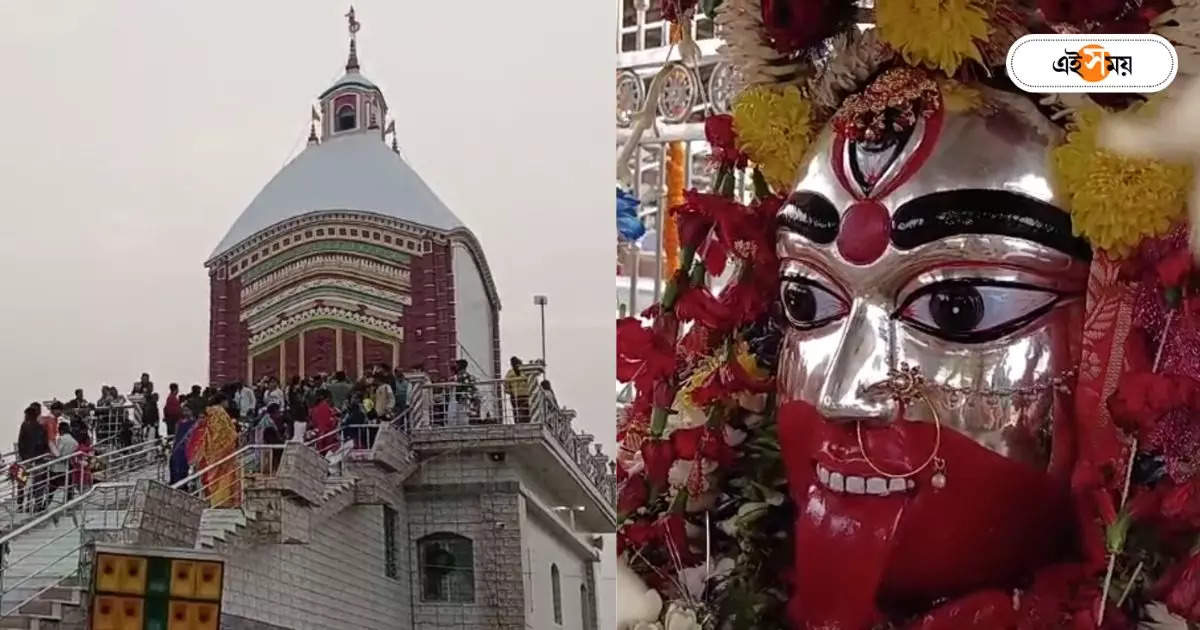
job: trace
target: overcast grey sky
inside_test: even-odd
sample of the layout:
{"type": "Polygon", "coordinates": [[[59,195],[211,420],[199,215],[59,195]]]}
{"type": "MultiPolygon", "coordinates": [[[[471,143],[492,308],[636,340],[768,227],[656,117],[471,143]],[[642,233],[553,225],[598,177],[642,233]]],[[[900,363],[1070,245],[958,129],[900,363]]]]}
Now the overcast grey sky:
{"type": "MultiPolygon", "coordinates": [[[[10,446],[25,403],[54,396],[66,399],[77,385],[94,401],[103,382],[126,390],[142,371],[150,371],[158,385],[204,383],[207,372],[208,285],[203,261],[253,196],[304,145],[312,102],[343,70],[347,50],[346,1],[76,2],[9,0],[0,4],[0,67],[10,95],[0,101],[0,196],[7,237],[0,251],[0,292],[6,296],[0,332],[5,367],[0,385],[0,437],[10,446]]],[[[482,241],[501,295],[502,353],[532,357],[540,352],[535,292],[548,294],[548,361],[560,402],[579,409],[582,427],[613,444],[613,413],[612,8],[608,1],[569,2],[429,2],[356,1],[362,72],[383,88],[395,120],[403,156],[482,241]]]]}

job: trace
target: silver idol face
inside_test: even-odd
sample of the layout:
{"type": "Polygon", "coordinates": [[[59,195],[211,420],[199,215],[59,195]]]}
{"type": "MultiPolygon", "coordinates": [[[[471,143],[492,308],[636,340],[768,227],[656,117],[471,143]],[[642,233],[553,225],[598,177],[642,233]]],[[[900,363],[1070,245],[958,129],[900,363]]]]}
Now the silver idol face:
{"type": "Polygon", "coordinates": [[[1017,97],[989,93],[996,105],[988,114],[938,112],[892,144],[864,145],[844,140],[828,129],[821,136],[788,204],[781,210],[777,246],[781,261],[779,297],[785,331],[779,359],[779,402],[806,401],[832,423],[863,421],[865,426],[887,425],[901,415],[907,420],[932,420],[935,410],[942,425],[1007,458],[1046,469],[1053,466],[1052,448],[1055,423],[1069,414],[1071,376],[1078,361],[1090,251],[1071,232],[1068,218],[1051,191],[1047,154],[1060,137],[1031,104],[1017,97]],[[927,403],[899,404],[873,388],[903,363],[918,368],[928,382],[927,403]]]}

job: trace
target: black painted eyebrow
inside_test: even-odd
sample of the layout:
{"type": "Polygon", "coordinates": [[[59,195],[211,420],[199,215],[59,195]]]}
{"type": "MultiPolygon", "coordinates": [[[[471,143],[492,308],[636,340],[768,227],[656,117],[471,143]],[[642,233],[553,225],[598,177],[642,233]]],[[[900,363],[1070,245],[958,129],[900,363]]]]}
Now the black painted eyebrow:
{"type": "Polygon", "coordinates": [[[1028,196],[1007,191],[983,189],[963,189],[934,193],[916,198],[904,204],[894,212],[892,219],[891,241],[897,249],[907,250],[951,236],[970,234],[996,234],[1024,239],[1050,247],[1082,260],[1090,261],[1092,257],[1091,247],[1085,240],[1074,235],[1069,214],[1061,209],[1028,196]]]}
{"type": "Polygon", "coordinates": [[[830,244],[836,239],[840,226],[840,216],[833,204],[827,198],[815,193],[799,192],[792,195],[784,209],[777,214],[776,221],[778,227],[797,233],[818,244],[830,244]]]}

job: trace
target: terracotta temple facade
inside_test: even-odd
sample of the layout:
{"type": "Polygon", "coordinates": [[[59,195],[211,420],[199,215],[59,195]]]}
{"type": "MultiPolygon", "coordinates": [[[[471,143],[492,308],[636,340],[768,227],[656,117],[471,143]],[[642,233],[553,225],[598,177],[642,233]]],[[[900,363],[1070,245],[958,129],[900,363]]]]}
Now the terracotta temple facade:
{"type": "Polygon", "coordinates": [[[353,40],[345,74],[319,96],[307,147],[274,177],[238,218],[206,263],[210,278],[210,380],[216,384],[257,380],[267,375],[287,379],[343,370],[353,378],[380,363],[408,369],[421,365],[435,378],[447,379],[452,361],[465,358],[477,379],[495,378],[499,372],[498,323],[499,299],[480,243],[398,154],[383,92],[361,74],[353,40]]]}

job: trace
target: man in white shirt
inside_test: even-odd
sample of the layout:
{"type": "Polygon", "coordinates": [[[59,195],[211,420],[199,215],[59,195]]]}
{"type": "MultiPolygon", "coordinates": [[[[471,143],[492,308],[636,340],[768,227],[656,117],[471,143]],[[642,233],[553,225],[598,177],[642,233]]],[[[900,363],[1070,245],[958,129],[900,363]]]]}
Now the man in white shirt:
{"type": "Polygon", "coordinates": [[[266,389],[264,404],[266,406],[273,404],[277,404],[281,410],[286,407],[286,400],[284,392],[276,378],[272,377],[268,381],[266,389]]]}
{"type": "Polygon", "coordinates": [[[54,493],[60,488],[66,487],[66,497],[64,502],[69,501],[73,498],[73,488],[69,481],[70,474],[74,460],[71,456],[78,450],[78,442],[70,432],[69,423],[61,422],[58,428],[58,435],[56,442],[58,453],[58,460],[51,464],[51,477],[48,501],[52,501],[54,493]]]}
{"type": "Polygon", "coordinates": [[[395,404],[395,397],[392,388],[386,379],[380,378],[374,392],[374,409],[380,422],[387,422],[391,419],[395,404]]]}
{"type": "Polygon", "coordinates": [[[237,393],[235,402],[238,408],[239,416],[242,421],[252,423],[254,419],[254,415],[257,405],[257,399],[254,390],[248,385],[239,383],[239,388],[237,393]]]}

